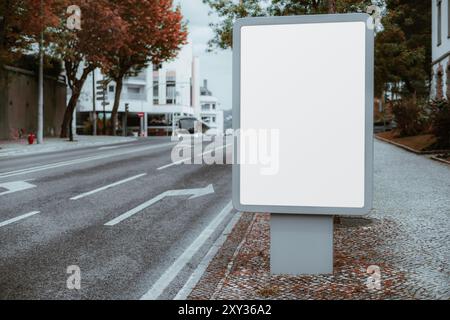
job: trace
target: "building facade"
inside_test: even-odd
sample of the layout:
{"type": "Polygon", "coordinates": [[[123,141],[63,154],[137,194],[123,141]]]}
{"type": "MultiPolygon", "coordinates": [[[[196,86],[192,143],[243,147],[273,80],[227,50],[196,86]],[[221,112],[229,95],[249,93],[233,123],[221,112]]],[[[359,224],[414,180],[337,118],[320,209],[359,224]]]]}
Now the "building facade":
{"type": "Polygon", "coordinates": [[[449,0],[432,0],[432,74],[431,97],[437,99],[448,97],[450,97],[450,26],[449,22],[450,10],[449,0]]]}
{"type": "Polygon", "coordinates": [[[207,124],[208,126],[219,134],[224,133],[224,114],[223,110],[220,110],[220,104],[217,98],[213,96],[212,92],[208,88],[207,80],[204,80],[203,85],[200,89],[200,98],[201,110],[200,114],[201,120],[207,124]]]}
{"type": "MultiPolygon", "coordinates": [[[[118,113],[118,129],[120,133],[129,135],[133,133],[136,134],[158,136],[167,136],[172,135],[174,124],[178,118],[187,116],[199,119],[203,118],[201,104],[208,104],[210,99],[214,99],[214,109],[218,104],[217,99],[211,95],[206,97],[201,96],[200,75],[200,63],[198,58],[193,55],[192,44],[186,44],[175,59],[157,66],[153,65],[141,71],[138,75],[124,79],[124,81],[118,113]]],[[[91,134],[94,114],[94,102],[95,104],[95,113],[97,117],[97,132],[102,135],[104,126],[109,127],[116,86],[114,82],[107,84],[107,99],[109,104],[104,107],[98,96],[94,101],[94,92],[98,86],[96,82],[104,79],[101,71],[97,70],[89,76],[84,87],[77,106],[77,133],[91,134]]],[[[223,124],[220,128],[220,113],[217,109],[218,116],[214,116],[216,110],[212,110],[208,113],[214,121],[212,127],[223,131],[223,124]]]]}

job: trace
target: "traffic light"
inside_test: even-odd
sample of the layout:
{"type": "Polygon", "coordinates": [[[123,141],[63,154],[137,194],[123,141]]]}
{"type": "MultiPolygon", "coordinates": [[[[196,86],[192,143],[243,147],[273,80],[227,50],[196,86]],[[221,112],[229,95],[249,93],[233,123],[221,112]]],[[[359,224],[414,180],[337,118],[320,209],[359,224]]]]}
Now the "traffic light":
{"type": "Polygon", "coordinates": [[[97,84],[96,90],[97,89],[96,93],[97,99],[95,100],[101,101],[101,105],[104,107],[110,104],[108,101],[107,84],[107,82],[103,80],[100,80],[96,82],[97,84]]]}

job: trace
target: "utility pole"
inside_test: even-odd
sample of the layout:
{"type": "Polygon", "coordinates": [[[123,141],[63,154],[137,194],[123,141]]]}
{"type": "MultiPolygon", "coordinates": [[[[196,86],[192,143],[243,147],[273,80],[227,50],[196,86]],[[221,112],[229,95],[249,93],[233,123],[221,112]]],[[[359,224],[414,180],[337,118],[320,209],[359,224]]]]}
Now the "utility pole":
{"type": "Polygon", "coordinates": [[[125,113],[122,125],[123,129],[123,136],[127,136],[127,132],[128,130],[127,125],[128,121],[129,105],[127,102],[125,105],[125,113]]]}
{"type": "Polygon", "coordinates": [[[92,73],[93,81],[92,79],[93,97],[93,119],[92,117],[93,125],[93,135],[96,136],[97,134],[97,123],[96,104],[96,92],[95,73],[95,68],[92,73]]]}
{"type": "Polygon", "coordinates": [[[37,116],[38,120],[37,127],[37,143],[42,145],[43,141],[43,126],[44,128],[43,122],[44,94],[44,79],[43,74],[44,52],[44,35],[43,12],[43,0],[40,0],[40,12],[41,30],[39,46],[39,68],[38,101],[38,109],[37,116]]]}

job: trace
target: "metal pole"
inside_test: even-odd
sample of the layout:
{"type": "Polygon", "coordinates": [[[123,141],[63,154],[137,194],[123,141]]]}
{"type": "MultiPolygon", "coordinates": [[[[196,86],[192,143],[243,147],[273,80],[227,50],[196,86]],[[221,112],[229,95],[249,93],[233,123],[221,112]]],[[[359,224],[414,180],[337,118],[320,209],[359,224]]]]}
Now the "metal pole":
{"type": "Polygon", "coordinates": [[[102,104],[103,106],[103,134],[106,135],[106,112],[105,108],[106,100],[106,93],[104,88],[103,102],[102,104]]]}
{"type": "Polygon", "coordinates": [[[96,89],[95,74],[95,70],[93,70],[93,78],[92,82],[93,88],[93,126],[93,135],[96,136],[97,134],[97,123],[96,104],[96,89]]]}
{"type": "Polygon", "coordinates": [[[43,0],[41,0],[40,5],[40,16],[42,27],[40,36],[39,49],[39,71],[38,106],[37,119],[38,117],[37,130],[37,143],[42,145],[43,141],[43,132],[44,128],[43,122],[44,94],[44,79],[43,74],[44,52],[44,34],[43,29],[44,31],[43,18],[43,0]]]}

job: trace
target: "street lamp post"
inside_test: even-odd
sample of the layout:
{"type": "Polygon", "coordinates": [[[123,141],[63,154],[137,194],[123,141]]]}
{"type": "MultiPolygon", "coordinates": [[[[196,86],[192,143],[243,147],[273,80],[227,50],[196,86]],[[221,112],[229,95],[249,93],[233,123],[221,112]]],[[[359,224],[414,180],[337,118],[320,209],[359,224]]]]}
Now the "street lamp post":
{"type": "Polygon", "coordinates": [[[43,0],[41,0],[40,5],[41,32],[40,36],[39,49],[39,75],[38,104],[37,121],[38,119],[37,128],[37,143],[42,145],[43,141],[43,114],[44,96],[43,98],[44,92],[43,66],[44,60],[44,48],[43,50],[44,42],[44,36],[43,13],[43,0]]]}
{"type": "Polygon", "coordinates": [[[92,73],[93,79],[92,83],[93,89],[93,114],[92,118],[93,124],[93,135],[96,136],[97,134],[97,121],[96,104],[96,100],[95,75],[95,68],[92,73]]]}

